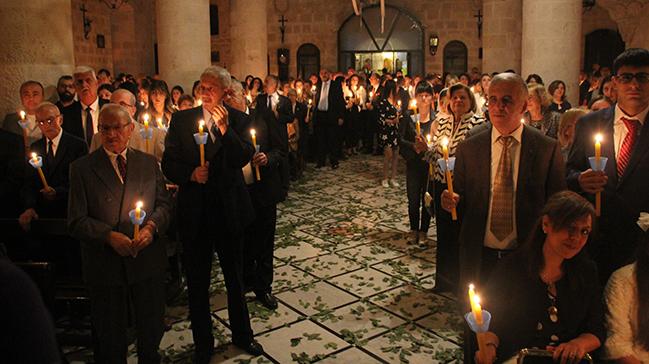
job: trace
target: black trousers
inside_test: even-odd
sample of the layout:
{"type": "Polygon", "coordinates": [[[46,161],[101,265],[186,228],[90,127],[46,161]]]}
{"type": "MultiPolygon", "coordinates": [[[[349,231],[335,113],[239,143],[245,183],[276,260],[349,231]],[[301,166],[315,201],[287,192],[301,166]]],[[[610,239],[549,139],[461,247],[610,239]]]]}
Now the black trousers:
{"type": "Polygon", "coordinates": [[[452,215],[441,207],[441,194],[448,186],[437,181],[435,183],[435,212],[437,232],[437,252],[436,256],[437,262],[437,279],[445,284],[450,288],[454,289],[458,285],[459,279],[459,247],[458,243],[459,231],[459,221],[452,221],[452,215]]]}
{"type": "Polygon", "coordinates": [[[338,125],[338,121],[333,113],[329,111],[324,112],[318,110],[316,112],[314,124],[314,133],[317,140],[318,147],[317,164],[324,165],[328,155],[332,166],[333,165],[337,164],[341,153],[340,126],[338,125]]]}
{"type": "Polygon", "coordinates": [[[361,113],[362,130],[361,133],[362,135],[363,149],[367,151],[372,151],[374,148],[374,141],[377,130],[378,116],[375,110],[363,110],[361,113]]]}
{"type": "Polygon", "coordinates": [[[260,296],[266,293],[270,293],[273,280],[273,258],[277,213],[276,205],[256,207],[256,219],[246,230],[245,238],[244,261],[244,281],[248,287],[252,287],[256,295],[260,296]]]}
{"type": "Polygon", "coordinates": [[[94,358],[96,363],[104,364],[126,363],[127,343],[126,331],[129,320],[129,309],[132,305],[134,310],[137,342],[138,363],[160,363],[161,358],[158,352],[159,345],[164,333],[165,287],[163,274],[134,284],[121,286],[88,286],[91,302],[91,317],[95,338],[94,358]]]}
{"type": "Polygon", "coordinates": [[[206,352],[214,346],[214,338],[212,332],[212,319],[209,298],[209,290],[213,257],[216,250],[224,276],[227,293],[228,312],[233,341],[240,342],[247,342],[252,339],[253,333],[250,325],[249,314],[245,300],[243,289],[242,269],[243,263],[242,255],[243,243],[243,234],[236,235],[225,233],[215,239],[208,236],[202,230],[195,241],[183,241],[183,264],[187,279],[190,315],[193,337],[197,352],[206,352]]]}
{"type": "Polygon", "coordinates": [[[410,230],[427,232],[430,226],[431,216],[428,210],[425,206],[424,198],[426,190],[433,196],[433,183],[427,184],[428,180],[428,165],[424,162],[413,162],[409,161],[406,170],[406,185],[408,201],[408,211],[410,226],[410,230]]]}

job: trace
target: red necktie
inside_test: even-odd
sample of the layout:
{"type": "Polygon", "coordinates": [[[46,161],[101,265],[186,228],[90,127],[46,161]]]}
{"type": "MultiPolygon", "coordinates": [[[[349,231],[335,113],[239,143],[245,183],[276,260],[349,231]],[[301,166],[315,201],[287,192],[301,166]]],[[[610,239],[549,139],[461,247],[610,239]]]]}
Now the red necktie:
{"type": "Polygon", "coordinates": [[[125,183],[127,174],[126,160],[121,154],[119,155],[118,155],[116,159],[118,168],[118,170],[122,179],[122,183],[125,183]]]}
{"type": "Polygon", "coordinates": [[[629,119],[622,117],[621,119],[624,123],[628,131],[624,139],[617,157],[617,167],[618,177],[622,177],[630,159],[637,137],[637,133],[639,128],[639,121],[634,119],[629,119]]]}

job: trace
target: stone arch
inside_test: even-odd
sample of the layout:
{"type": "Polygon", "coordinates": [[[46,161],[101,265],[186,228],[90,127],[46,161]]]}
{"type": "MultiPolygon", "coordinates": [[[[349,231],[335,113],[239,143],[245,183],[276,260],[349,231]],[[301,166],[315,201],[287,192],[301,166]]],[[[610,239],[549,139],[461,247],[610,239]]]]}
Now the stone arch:
{"type": "Polygon", "coordinates": [[[619,32],[609,29],[598,29],[586,35],[585,40],[584,63],[584,70],[590,70],[595,62],[596,63],[605,66],[611,67],[614,59],[619,54],[625,50],[625,44],[619,32]]]}
{"type": "Polygon", "coordinates": [[[297,76],[302,79],[306,79],[312,72],[318,74],[320,68],[320,52],[319,48],[315,45],[311,43],[307,43],[300,45],[297,51],[297,76]]]}
{"type": "Polygon", "coordinates": [[[468,48],[463,42],[456,40],[452,40],[445,45],[443,53],[443,71],[445,74],[450,73],[457,75],[468,72],[468,48]]]}

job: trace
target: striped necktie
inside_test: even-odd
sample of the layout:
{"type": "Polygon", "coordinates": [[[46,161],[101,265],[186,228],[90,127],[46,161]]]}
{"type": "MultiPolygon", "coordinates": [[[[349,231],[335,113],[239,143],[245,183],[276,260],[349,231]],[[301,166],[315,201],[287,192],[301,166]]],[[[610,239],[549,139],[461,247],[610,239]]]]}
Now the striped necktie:
{"type": "Polygon", "coordinates": [[[491,218],[490,229],[494,236],[501,241],[505,239],[513,230],[513,180],[512,163],[510,149],[512,142],[512,136],[500,136],[498,140],[502,145],[502,149],[500,159],[494,180],[492,201],[491,208],[491,218]]]}
{"type": "Polygon", "coordinates": [[[616,162],[617,166],[618,177],[622,177],[626,168],[628,164],[636,141],[639,128],[640,124],[638,120],[634,119],[629,119],[622,117],[621,119],[624,123],[628,131],[624,139],[619,151],[616,162]]]}

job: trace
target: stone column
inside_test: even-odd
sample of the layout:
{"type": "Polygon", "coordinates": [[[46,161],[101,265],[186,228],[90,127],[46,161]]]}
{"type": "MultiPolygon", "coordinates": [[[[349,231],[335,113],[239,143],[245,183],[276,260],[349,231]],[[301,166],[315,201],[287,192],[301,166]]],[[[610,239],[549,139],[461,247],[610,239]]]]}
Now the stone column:
{"type": "Polygon", "coordinates": [[[176,85],[180,85],[191,94],[193,81],[198,80],[203,70],[211,64],[210,57],[211,50],[210,35],[209,0],[180,1],[176,0],[156,0],[156,12],[159,74],[166,81],[170,88],[176,85]]]}
{"type": "Polygon", "coordinates": [[[546,87],[554,80],[562,80],[566,83],[568,101],[573,105],[578,105],[578,80],[580,68],[582,31],[582,0],[523,0],[523,11],[522,74],[524,78],[531,73],[539,74],[543,79],[546,87]]]}
{"type": "Polygon", "coordinates": [[[268,72],[268,40],[267,17],[267,7],[269,2],[265,0],[238,0],[230,2],[230,15],[231,63],[230,70],[233,75],[242,81],[248,73],[259,77],[264,78],[268,72]]]}
{"type": "Polygon", "coordinates": [[[17,0],[1,0],[0,5],[0,22],[3,34],[0,44],[0,79],[0,115],[10,112],[14,112],[20,105],[19,90],[21,83],[27,80],[35,80],[41,82],[46,88],[46,100],[54,93],[57,80],[62,74],[71,74],[74,67],[74,53],[72,27],[71,0],[35,0],[31,1],[17,0]]]}
{"type": "Polygon", "coordinates": [[[521,21],[522,7],[521,0],[483,0],[483,14],[484,12],[482,35],[483,58],[482,63],[482,72],[488,73],[495,72],[500,72],[510,69],[520,72],[521,66],[521,21]]]}

